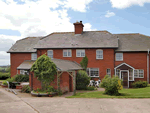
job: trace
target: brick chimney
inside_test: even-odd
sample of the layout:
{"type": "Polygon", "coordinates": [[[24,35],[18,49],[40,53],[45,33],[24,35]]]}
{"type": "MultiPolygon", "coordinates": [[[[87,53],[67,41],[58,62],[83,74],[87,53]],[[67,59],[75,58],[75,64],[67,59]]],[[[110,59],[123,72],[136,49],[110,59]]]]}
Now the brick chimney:
{"type": "Polygon", "coordinates": [[[75,34],[81,34],[83,31],[84,24],[83,26],[82,21],[78,22],[78,20],[75,24],[74,22],[75,34]]]}

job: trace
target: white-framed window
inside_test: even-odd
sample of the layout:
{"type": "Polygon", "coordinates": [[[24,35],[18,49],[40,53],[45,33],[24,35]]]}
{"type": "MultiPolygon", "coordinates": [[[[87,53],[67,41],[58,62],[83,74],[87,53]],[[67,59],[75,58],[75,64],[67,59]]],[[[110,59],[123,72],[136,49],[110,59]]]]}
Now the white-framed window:
{"type": "Polygon", "coordinates": [[[103,50],[99,49],[97,50],[96,51],[96,59],[103,59],[103,50]]]}
{"type": "Polygon", "coordinates": [[[109,69],[106,69],[106,75],[112,76],[111,75],[111,69],[107,68],[109,69]]]}
{"type": "Polygon", "coordinates": [[[47,52],[47,56],[53,59],[53,50],[48,50],[47,52]]]}
{"type": "Polygon", "coordinates": [[[135,69],[134,72],[134,77],[137,78],[143,78],[144,76],[144,70],[142,69],[135,69]]]}
{"type": "Polygon", "coordinates": [[[29,71],[25,70],[20,70],[20,74],[25,75],[29,75],[29,71]]]}
{"type": "Polygon", "coordinates": [[[129,81],[133,81],[133,69],[130,69],[129,72],[129,81]]]}
{"type": "Polygon", "coordinates": [[[120,74],[120,69],[116,69],[116,76],[118,76],[119,78],[120,74]]]}
{"type": "Polygon", "coordinates": [[[116,53],[116,61],[123,61],[123,53],[116,53]]]}
{"type": "Polygon", "coordinates": [[[76,52],[76,57],[85,57],[85,49],[77,49],[76,52]]]}
{"type": "Polygon", "coordinates": [[[31,53],[31,60],[36,60],[37,58],[37,53],[31,53]]]}
{"type": "Polygon", "coordinates": [[[99,68],[87,68],[87,72],[90,77],[99,77],[99,68]]]}
{"type": "Polygon", "coordinates": [[[63,57],[72,57],[72,53],[71,49],[64,49],[63,52],[63,57]]]}

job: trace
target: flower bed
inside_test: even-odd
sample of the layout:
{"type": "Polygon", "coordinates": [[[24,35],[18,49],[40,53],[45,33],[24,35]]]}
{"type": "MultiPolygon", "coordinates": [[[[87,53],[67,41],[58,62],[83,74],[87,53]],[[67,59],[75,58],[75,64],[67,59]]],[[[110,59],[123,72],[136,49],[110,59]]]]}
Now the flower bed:
{"type": "Polygon", "coordinates": [[[39,92],[31,91],[31,95],[40,97],[44,96],[48,96],[51,97],[57,94],[57,92],[49,92],[51,93],[39,92]]]}

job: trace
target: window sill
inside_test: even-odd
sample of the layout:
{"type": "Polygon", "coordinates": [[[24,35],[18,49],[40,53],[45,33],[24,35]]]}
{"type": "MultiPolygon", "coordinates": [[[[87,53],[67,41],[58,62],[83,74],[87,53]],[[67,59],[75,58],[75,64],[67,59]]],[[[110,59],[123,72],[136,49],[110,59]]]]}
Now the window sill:
{"type": "Polygon", "coordinates": [[[114,60],[117,61],[124,61],[122,60],[114,60]]]}
{"type": "Polygon", "coordinates": [[[62,56],[65,57],[73,57],[71,56],[62,56]]]}
{"type": "Polygon", "coordinates": [[[103,60],[103,58],[96,58],[96,60],[103,60]]]}
{"type": "Polygon", "coordinates": [[[84,56],[75,56],[78,57],[86,57],[84,56]]]}
{"type": "Polygon", "coordinates": [[[145,78],[143,77],[133,77],[136,78],[145,78]]]}

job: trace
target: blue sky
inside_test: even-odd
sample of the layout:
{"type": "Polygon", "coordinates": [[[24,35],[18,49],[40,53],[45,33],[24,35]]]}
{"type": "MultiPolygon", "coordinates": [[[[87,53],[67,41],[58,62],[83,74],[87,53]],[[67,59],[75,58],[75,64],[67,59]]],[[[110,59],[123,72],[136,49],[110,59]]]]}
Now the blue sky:
{"type": "Polygon", "coordinates": [[[14,41],[24,38],[28,36],[44,36],[53,32],[59,32],[74,31],[74,27],[73,24],[74,22],[82,20],[85,27],[84,28],[85,31],[96,30],[106,30],[114,34],[123,33],[139,33],[150,36],[150,0],[122,0],[124,1],[116,0],[59,0],[4,0],[0,0],[0,58],[0,65],[5,65],[10,64],[9,55],[6,51],[16,42],[14,41]]]}

